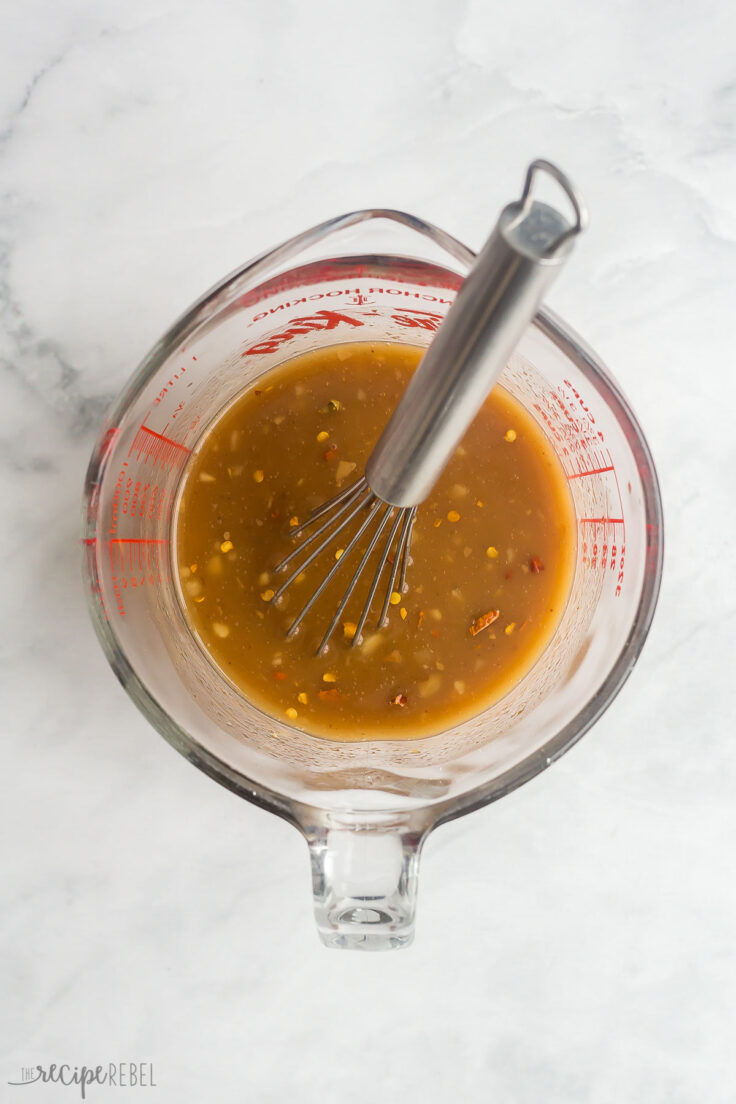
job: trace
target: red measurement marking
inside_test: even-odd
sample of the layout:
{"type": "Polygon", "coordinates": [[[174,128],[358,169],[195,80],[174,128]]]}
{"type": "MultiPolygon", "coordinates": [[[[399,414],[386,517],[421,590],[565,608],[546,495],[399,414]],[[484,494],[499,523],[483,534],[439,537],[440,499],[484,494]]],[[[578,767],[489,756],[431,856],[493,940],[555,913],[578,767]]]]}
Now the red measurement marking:
{"type": "Polygon", "coordinates": [[[113,538],[108,541],[110,553],[110,563],[114,578],[119,572],[124,573],[139,570],[159,573],[160,568],[160,547],[168,545],[168,540],[160,540],[137,538],[113,538]]]}
{"type": "Polygon", "coordinates": [[[142,455],[144,464],[150,457],[155,463],[165,466],[180,465],[191,451],[188,447],[172,439],[154,431],[142,424],[139,429],[133,441],[128,455],[136,454],[139,461],[142,455]]]}
{"type": "Polygon", "coordinates": [[[101,464],[106,458],[120,432],[119,427],[113,426],[108,428],[100,445],[99,454],[99,463],[101,464]]]}
{"type": "Polygon", "coordinates": [[[614,470],[613,464],[609,466],[601,467],[580,472],[572,473],[567,476],[568,480],[579,478],[586,476],[605,473],[614,470]]]}
{"type": "Polygon", "coordinates": [[[580,523],[607,524],[623,524],[625,519],[621,518],[601,517],[594,518],[583,517],[578,519],[580,523]]]}
{"type": "Polygon", "coordinates": [[[192,452],[189,448],[173,440],[155,432],[142,424],[141,431],[150,435],[169,445],[182,450],[187,453],[192,452]]]}
{"type": "Polygon", "coordinates": [[[90,579],[90,589],[92,594],[94,594],[99,602],[105,620],[109,622],[109,618],[103,595],[102,590],[99,584],[96,560],[96,554],[97,538],[83,538],[82,542],[86,549],[86,553],[88,568],[90,579]]]}
{"type": "Polygon", "coordinates": [[[163,575],[167,570],[167,556],[162,551],[168,544],[167,540],[141,538],[114,538],[108,540],[110,559],[111,580],[119,614],[125,617],[125,591],[135,590],[145,585],[157,584],[163,582],[163,575]]]}
{"type": "MultiPolygon", "coordinates": [[[[352,280],[364,279],[373,276],[366,265],[357,265],[346,271],[344,260],[339,263],[326,263],[307,267],[308,283],[305,282],[305,269],[301,267],[279,275],[245,294],[240,301],[244,309],[296,288],[303,293],[286,304],[281,304],[262,313],[261,318],[283,307],[335,297],[359,298],[363,294],[384,294],[384,287],[378,286],[368,288],[352,286],[334,287],[336,281],[344,281],[346,286],[352,280]],[[316,287],[326,283],[332,285],[328,291],[315,291],[316,287]]],[[[443,279],[432,278],[431,287],[457,291],[462,283],[462,277],[448,272],[443,279]]],[[[400,284],[411,281],[412,286],[429,287],[418,279],[417,273],[409,272],[406,279],[399,273],[392,273],[390,284],[400,284]]],[[[412,292],[404,292],[404,294],[429,301],[438,301],[438,297],[428,292],[412,292]]],[[[450,299],[440,300],[449,303],[450,299]]]]}
{"type": "Polygon", "coordinates": [[[614,479],[615,479],[619,502],[622,514],[624,513],[624,507],[617,474],[614,469],[614,479]]]}

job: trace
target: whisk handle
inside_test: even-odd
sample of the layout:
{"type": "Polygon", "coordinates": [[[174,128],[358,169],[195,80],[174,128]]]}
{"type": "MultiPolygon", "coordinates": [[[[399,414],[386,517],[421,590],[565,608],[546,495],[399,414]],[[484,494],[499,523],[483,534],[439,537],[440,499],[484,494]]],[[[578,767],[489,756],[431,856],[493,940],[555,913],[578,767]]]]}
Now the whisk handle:
{"type": "Polygon", "coordinates": [[[587,210],[569,178],[548,161],[536,160],[529,166],[521,198],[505,207],[399,404],[376,445],[366,467],[366,478],[373,492],[386,501],[402,507],[419,505],[431,490],[535,314],[546,291],[570,255],[575,237],[587,226],[587,210]],[[559,183],[574,209],[573,223],[553,207],[532,198],[534,178],[538,172],[546,172],[559,183]]]}

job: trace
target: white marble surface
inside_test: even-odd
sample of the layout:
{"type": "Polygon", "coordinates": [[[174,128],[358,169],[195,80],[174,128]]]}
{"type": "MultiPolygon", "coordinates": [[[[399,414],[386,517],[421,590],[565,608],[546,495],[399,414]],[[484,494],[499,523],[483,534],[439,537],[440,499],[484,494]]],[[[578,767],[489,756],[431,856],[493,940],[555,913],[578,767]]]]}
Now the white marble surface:
{"type": "MultiPolygon", "coordinates": [[[[2,592],[3,962],[0,1096],[8,1101],[79,1099],[74,1088],[5,1086],[27,1064],[152,1060],[160,1102],[490,1101],[496,1104],[725,1104],[736,1099],[733,1047],[736,977],[733,841],[736,824],[734,734],[734,295],[736,291],[736,19],[733,6],[714,0],[501,3],[497,0],[375,0],[371,5],[210,0],[5,0],[0,17],[0,251],[1,466],[5,559],[2,592]],[[392,205],[422,214],[476,246],[534,155],[549,155],[570,169],[593,209],[592,230],[550,302],[602,353],[627,391],[648,433],[663,484],[669,540],[660,608],[643,659],[610,712],[567,758],[512,797],[435,833],[424,853],[417,939],[410,951],[374,957],[326,951],[312,928],[306,849],[293,829],[220,789],[175,754],[145,723],[115,683],[89,626],[79,581],[78,498],[99,415],[160,332],[203,289],[249,256],[324,217],[363,205],[392,205]]],[[[144,1090],[89,1090],[88,1100],[139,1100],[144,1090]]]]}

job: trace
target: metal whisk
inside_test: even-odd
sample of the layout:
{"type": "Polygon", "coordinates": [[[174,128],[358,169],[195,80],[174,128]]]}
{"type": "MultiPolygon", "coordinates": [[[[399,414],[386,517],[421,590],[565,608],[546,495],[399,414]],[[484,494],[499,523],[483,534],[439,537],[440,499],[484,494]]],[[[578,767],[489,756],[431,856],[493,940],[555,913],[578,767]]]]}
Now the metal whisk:
{"type": "Polygon", "coordinates": [[[469,425],[498,378],[549,287],[572,251],[573,239],[588,225],[585,204],[568,178],[547,160],[535,160],[528,168],[521,198],[506,206],[367,462],[365,475],[315,510],[291,535],[296,540],[316,523],[320,525],[273,569],[278,574],[300,560],[270,600],[275,604],[293,582],[362,512],[365,516],[344,550],[291,624],[287,636],[295,634],[323,591],[363,542],[367,543],[317,651],[323,654],[358,582],[382,537],[388,532],[351,644],[358,645],[387,564],[391,570],[376,627],[384,627],[393,592],[404,593],[411,556],[411,538],[418,505],[427,497],[469,425]],[[531,197],[535,175],[544,171],[556,180],[570,200],[575,218],[572,223],[552,207],[531,197]]]}

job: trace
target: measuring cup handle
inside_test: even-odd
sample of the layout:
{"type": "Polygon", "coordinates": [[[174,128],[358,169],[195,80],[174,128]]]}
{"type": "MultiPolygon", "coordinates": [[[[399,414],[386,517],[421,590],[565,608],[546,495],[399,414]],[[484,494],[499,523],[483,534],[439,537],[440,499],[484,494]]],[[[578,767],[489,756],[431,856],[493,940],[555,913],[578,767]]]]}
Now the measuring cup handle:
{"type": "Polygon", "coordinates": [[[331,817],[329,823],[304,827],[311,859],[315,917],[320,938],[329,947],[380,950],[407,946],[413,940],[419,854],[428,831],[427,827],[412,823],[411,819],[381,818],[336,820],[331,817]]]}

